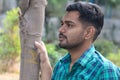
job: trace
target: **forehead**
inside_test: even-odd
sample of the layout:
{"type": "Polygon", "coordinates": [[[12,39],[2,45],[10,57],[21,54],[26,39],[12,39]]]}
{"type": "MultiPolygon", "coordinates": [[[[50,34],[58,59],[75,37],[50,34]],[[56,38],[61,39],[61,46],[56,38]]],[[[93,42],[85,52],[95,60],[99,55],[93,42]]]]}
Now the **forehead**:
{"type": "Polygon", "coordinates": [[[79,15],[80,15],[78,11],[68,11],[70,12],[66,12],[62,19],[62,21],[74,21],[72,22],[76,21],[79,21],[79,15]]]}

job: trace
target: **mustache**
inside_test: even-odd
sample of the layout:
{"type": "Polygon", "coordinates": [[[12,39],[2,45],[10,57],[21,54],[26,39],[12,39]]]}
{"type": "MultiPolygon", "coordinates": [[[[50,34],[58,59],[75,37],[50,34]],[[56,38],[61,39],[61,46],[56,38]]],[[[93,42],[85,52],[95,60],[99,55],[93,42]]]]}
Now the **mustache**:
{"type": "Polygon", "coordinates": [[[63,33],[59,33],[59,38],[62,37],[67,38],[63,33]]]}

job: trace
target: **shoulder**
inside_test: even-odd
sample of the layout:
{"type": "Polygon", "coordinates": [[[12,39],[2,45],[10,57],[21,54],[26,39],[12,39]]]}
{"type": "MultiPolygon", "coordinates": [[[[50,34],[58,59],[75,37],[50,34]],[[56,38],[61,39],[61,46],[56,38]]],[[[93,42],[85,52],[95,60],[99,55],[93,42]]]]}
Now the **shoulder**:
{"type": "Polygon", "coordinates": [[[64,70],[65,72],[65,68],[64,67],[66,64],[68,57],[66,54],[63,58],[62,58],[55,64],[52,76],[52,80],[56,80],[56,79],[60,78],[60,76],[63,72],[64,70]]]}
{"type": "Polygon", "coordinates": [[[120,80],[120,68],[118,67],[109,60],[104,57],[98,52],[96,50],[95,54],[96,55],[92,58],[96,60],[95,61],[99,62],[97,63],[101,65],[101,69],[98,77],[99,77],[100,80],[120,80]]]}
{"type": "Polygon", "coordinates": [[[61,64],[60,60],[55,64],[54,69],[55,72],[59,67],[61,64]]]}
{"type": "Polygon", "coordinates": [[[60,60],[55,64],[52,75],[52,79],[50,80],[55,80],[56,76],[58,73],[59,67],[60,69],[60,64],[61,64],[60,60]]]}
{"type": "Polygon", "coordinates": [[[103,68],[101,72],[99,77],[100,79],[111,80],[120,80],[120,68],[117,67],[117,66],[110,62],[106,63],[103,65],[103,68]]]}
{"type": "Polygon", "coordinates": [[[55,64],[54,68],[54,72],[55,72],[59,69],[63,67],[63,65],[69,62],[70,62],[70,54],[69,53],[67,54],[63,57],[55,64]]]}

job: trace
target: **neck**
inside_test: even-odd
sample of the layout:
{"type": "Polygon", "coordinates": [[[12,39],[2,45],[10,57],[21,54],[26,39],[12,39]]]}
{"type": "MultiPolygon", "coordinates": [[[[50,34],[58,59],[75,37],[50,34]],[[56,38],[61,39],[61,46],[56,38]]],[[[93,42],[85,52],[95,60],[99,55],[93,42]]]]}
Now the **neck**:
{"type": "Polygon", "coordinates": [[[68,50],[71,56],[71,64],[74,64],[77,59],[88,49],[90,48],[88,47],[90,47],[92,43],[88,42],[89,43],[83,43],[83,44],[78,46],[78,47],[73,48],[69,50],[68,50]]]}

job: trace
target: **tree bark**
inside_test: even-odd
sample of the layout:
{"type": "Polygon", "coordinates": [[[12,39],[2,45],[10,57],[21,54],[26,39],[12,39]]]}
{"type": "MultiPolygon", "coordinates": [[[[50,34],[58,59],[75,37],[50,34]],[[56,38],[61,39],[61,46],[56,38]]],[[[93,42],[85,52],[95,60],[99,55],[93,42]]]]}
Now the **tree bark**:
{"type": "Polygon", "coordinates": [[[45,0],[20,0],[20,5],[19,3],[20,10],[19,15],[20,13],[20,19],[19,17],[20,23],[20,33],[21,49],[21,58],[20,75],[20,80],[39,80],[40,65],[39,64],[39,57],[36,52],[36,50],[34,46],[34,42],[37,41],[39,42],[41,39],[42,28],[44,23],[45,5],[46,7],[47,1],[45,0]]]}

